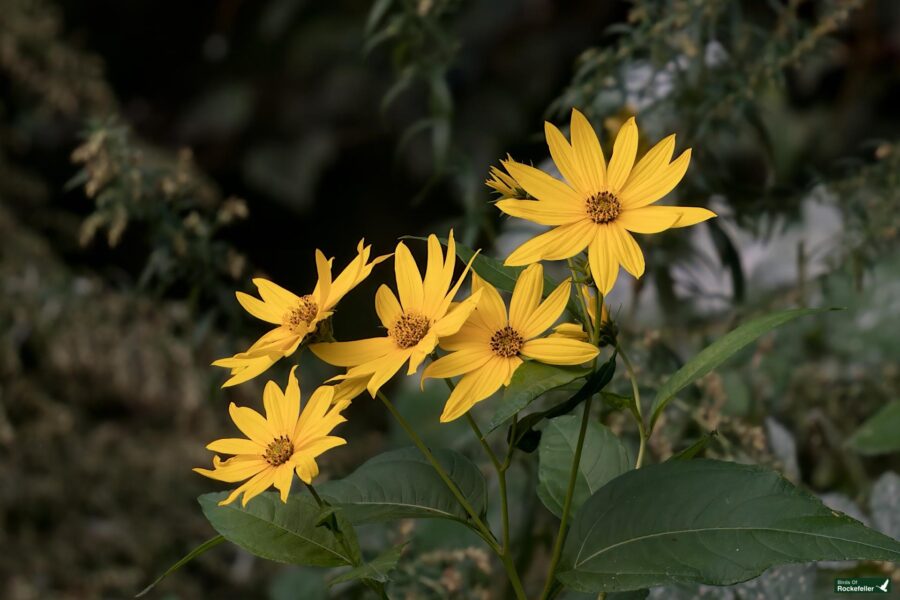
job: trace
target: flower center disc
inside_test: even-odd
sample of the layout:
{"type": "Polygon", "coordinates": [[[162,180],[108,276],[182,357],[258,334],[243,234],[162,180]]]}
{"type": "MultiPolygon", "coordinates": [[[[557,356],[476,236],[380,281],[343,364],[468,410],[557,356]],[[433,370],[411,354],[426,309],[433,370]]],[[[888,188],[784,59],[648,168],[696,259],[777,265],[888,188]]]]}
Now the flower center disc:
{"type": "Polygon", "coordinates": [[[594,223],[603,224],[613,221],[618,217],[621,211],[621,204],[618,198],[613,194],[607,191],[603,191],[596,194],[587,199],[586,204],[586,211],[589,217],[594,223]]]}
{"type": "Polygon", "coordinates": [[[294,450],[293,445],[289,439],[285,436],[281,436],[269,444],[264,453],[264,459],[272,466],[278,466],[288,461],[293,454],[294,450]]]}
{"type": "Polygon", "coordinates": [[[417,345],[425,336],[428,332],[430,327],[430,322],[428,318],[423,315],[404,313],[400,317],[390,329],[389,334],[401,348],[406,349],[417,345]]]}
{"type": "Polygon", "coordinates": [[[295,333],[306,329],[312,322],[318,314],[318,307],[312,295],[305,295],[300,298],[298,306],[285,313],[283,317],[283,325],[288,329],[295,333]]]}
{"type": "Polygon", "coordinates": [[[519,352],[524,343],[524,339],[517,331],[507,325],[506,327],[496,331],[491,338],[490,347],[494,354],[501,357],[508,358],[516,356],[519,352]]]}

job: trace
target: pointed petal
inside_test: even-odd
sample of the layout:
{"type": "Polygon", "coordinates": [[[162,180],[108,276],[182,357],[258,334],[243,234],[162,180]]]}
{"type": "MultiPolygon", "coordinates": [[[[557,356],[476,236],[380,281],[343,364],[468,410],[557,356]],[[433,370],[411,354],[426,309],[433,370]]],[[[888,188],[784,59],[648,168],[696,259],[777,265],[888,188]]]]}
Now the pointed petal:
{"type": "Polygon", "coordinates": [[[368,382],[369,377],[359,377],[348,379],[334,385],[334,396],[332,400],[335,410],[342,411],[348,407],[352,401],[365,389],[368,382]]]}
{"type": "Polygon", "coordinates": [[[539,306],[543,293],[543,269],[540,263],[534,263],[519,274],[511,298],[509,316],[509,325],[521,333],[532,314],[539,306]]]}
{"type": "Polygon", "coordinates": [[[294,423],[286,423],[283,419],[282,405],[284,404],[284,396],[280,388],[275,382],[270,380],[265,387],[263,396],[264,406],[266,413],[266,418],[273,433],[277,437],[284,435],[289,435],[293,428],[294,423]]]}
{"type": "Polygon", "coordinates": [[[613,287],[618,276],[619,264],[619,259],[614,247],[611,243],[609,229],[609,224],[598,226],[594,239],[590,244],[588,251],[589,262],[592,276],[600,292],[607,295],[613,287]]]}
{"type": "Polygon", "coordinates": [[[661,171],[669,165],[675,148],[675,137],[673,133],[660,141],[638,161],[622,188],[621,193],[626,197],[629,190],[638,188],[648,181],[654,178],[661,171]]]}
{"type": "Polygon", "coordinates": [[[450,279],[444,279],[444,269],[445,261],[440,242],[435,234],[430,234],[428,238],[427,268],[423,283],[424,292],[422,312],[429,315],[438,305],[447,293],[452,277],[452,270],[450,279]]]}
{"type": "Polygon", "coordinates": [[[717,217],[716,213],[705,208],[697,207],[647,207],[650,208],[659,208],[668,209],[679,214],[679,218],[673,226],[675,228],[679,228],[694,225],[712,218],[717,217]]]}
{"type": "Polygon", "coordinates": [[[543,260],[559,260],[571,257],[580,252],[588,245],[595,234],[596,226],[591,220],[586,219],[579,222],[554,228],[527,241],[508,256],[504,264],[508,266],[517,266],[530,264],[543,260]]]}
{"type": "Polygon", "coordinates": [[[314,459],[302,454],[295,454],[292,458],[292,462],[295,466],[296,473],[301,480],[308,484],[318,475],[319,471],[318,466],[314,459]]]}
{"type": "Polygon", "coordinates": [[[615,223],[611,223],[609,228],[616,246],[619,260],[626,270],[636,278],[640,278],[643,274],[645,269],[645,263],[642,251],[634,239],[632,235],[615,223]]]}
{"type": "Polygon", "coordinates": [[[297,366],[293,366],[289,374],[288,383],[284,393],[284,402],[282,406],[282,419],[288,428],[286,433],[290,433],[300,414],[301,396],[299,383],[295,373],[297,366]]]}
{"type": "Polygon", "coordinates": [[[276,325],[281,325],[283,312],[279,310],[273,305],[267,304],[256,298],[242,292],[236,292],[236,297],[241,306],[250,314],[257,318],[276,325]]]}
{"type": "Polygon", "coordinates": [[[590,179],[583,174],[577,158],[571,146],[557,127],[549,122],[545,122],[545,135],[553,162],[570,185],[572,187],[584,195],[590,195],[595,191],[590,179]]]}
{"type": "Polygon", "coordinates": [[[564,337],[554,337],[550,338],[541,338],[527,341],[522,348],[521,354],[525,356],[544,363],[554,365],[578,365],[593,359],[599,352],[598,348],[588,343],[564,337]]]}
{"type": "Polygon", "coordinates": [[[329,298],[332,286],[331,261],[327,259],[321,250],[315,249],[315,258],[318,280],[315,289],[318,301],[319,307],[323,308],[329,298]]]}
{"type": "MultiPolygon", "coordinates": [[[[480,324],[476,324],[477,317],[479,316],[479,310],[477,307],[467,322],[463,324],[459,331],[450,336],[442,337],[439,342],[441,348],[448,351],[454,351],[461,350],[476,346],[488,346],[494,330],[489,330],[480,324]]],[[[483,298],[479,303],[483,302],[483,298]]]]}
{"type": "MultiPolygon", "coordinates": [[[[432,326],[431,331],[438,338],[451,335],[458,331],[476,308],[479,302],[481,295],[481,291],[475,291],[471,296],[458,304],[432,326]]],[[[428,351],[430,353],[436,343],[436,339],[435,342],[428,351]]]]}
{"type": "Polygon", "coordinates": [[[267,445],[272,441],[275,436],[268,423],[264,417],[254,410],[247,407],[238,407],[233,401],[229,406],[229,413],[236,426],[250,439],[262,445],[267,445]]]}
{"type": "Polygon", "coordinates": [[[619,198],[623,205],[630,209],[638,208],[650,205],[662,198],[672,190],[681,180],[686,172],[690,162],[691,150],[688,149],[669,165],[653,174],[648,174],[640,183],[622,190],[619,194],[619,198]]]}
{"type": "Polygon", "coordinates": [[[638,129],[633,116],[620,129],[616,138],[613,151],[608,170],[607,188],[617,194],[629,177],[635,160],[638,142],[638,129]]]}
{"type": "Polygon", "coordinates": [[[299,297],[291,292],[266,279],[260,278],[256,278],[252,280],[257,287],[263,301],[274,306],[280,312],[284,312],[292,308],[296,307],[299,302],[299,297]]]}
{"type": "Polygon", "coordinates": [[[571,126],[572,146],[581,171],[585,176],[590,187],[588,191],[589,196],[604,189],[607,184],[607,170],[604,156],[597,135],[587,119],[580,111],[573,109],[571,117],[571,126]]]}
{"type": "Polygon", "coordinates": [[[584,203],[579,204],[565,204],[542,201],[507,199],[496,203],[497,208],[508,215],[544,225],[563,225],[577,221],[585,217],[584,203]]]}
{"type": "Polygon", "coordinates": [[[347,342],[318,343],[310,345],[310,349],[320,360],[336,366],[345,367],[353,367],[379,358],[392,351],[396,346],[391,337],[372,338],[347,342]]]}
{"type": "Polygon", "coordinates": [[[481,367],[463,376],[457,384],[447,401],[440,419],[442,423],[453,421],[466,413],[475,404],[489,397],[500,388],[509,376],[510,366],[510,360],[495,356],[481,367]]]}
{"type": "Polygon", "coordinates": [[[583,196],[566,184],[552,177],[546,173],[536,168],[511,160],[503,161],[504,166],[522,187],[527,192],[536,199],[553,204],[566,204],[578,206],[583,205],[583,196]]]}
{"type": "Polygon", "coordinates": [[[315,458],[328,450],[347,444],[346,440],[340,437],[332,436],[323,436],[309,441],[300,445],[296,450],[311,458],[315,458]]]}
{"type": "Polygon", "coordinates": [[[508,322],[506,306],[496,288],[473,271],[472,278],[472,290],[473,294],[480,291],[481,295],[472,319],[476,325],[481,325],[487,329],[493,331],[503,328],[508,322]]]}
{"type": "Polygon", "coordinates": [[[520,327],[515,327],[526,340],[540,335],[558,320],[564,311],[570,295],[571,281],[567,279],[560,284],[535,310],[531,312],[520,327]]]}
{"type": "Polygon", "coordinates": [[[401,367],[405,361],[409,359],[413,352],[413,348],[400,350],[398,349],[393,351],[389,354],[369,364],[366,368],[371,370],[372,375],[367,385],[367,389],[372,397],[374,398],[382,385],[392,378],[401,367]]]}
{"type": "Polygon", "coordinates": [[[268,369],[283,355],[279,354],[268,354],[250,358],[239,357],[237,356],[218,360],[211,364],[215,366],[223,367],[231,369],[232,377],[225,382],[222,386],[223,388],[234,386],[252,379],[268,369]]]}
{"type": "Polygon", "coordinates": [[[315,426],[318,422],[322,420],[326,413],[332,405],[334,390],[333,386],[324,385],[317,388],[309,398],[299,418],[292,429],[291,440],[295,443],[304,439],[309,429],[315,426]]]}
{"type": "Polygon", "coordinates": [[[274,477],[274,487],[280,491],[280,498],[283,503],[287,502],[293,479],[294,468],[292,464],[288,463],[284,463],[276,467],[274,477]]]}
{"type": "Polygon", "coordinates": [[[233,458],[222,462],[218,457],[214,457],[214,469],[194,468],[194,471],[209,478],[230,483],[242,481],[251,477],[263,470],[269,467],[268,463],[260,457],[253,460],[236,460],[233,458]]]}
{"type": "Polygon", "coordinates": [[[376,291],[375,302],[376,312],[382,324],[385,328],[390,329],[403,312],[399,302],[396,297],[387,285],[383,284],[376,291]]]}
{"type": "Polygon", "coordinates": [[[252,440],[243,438],[223,438],[212,442],[205,447],[214,452],[226,454],[240,455],[241,454],[262,456],[265,450],[264,446],[252,440]]]}
{"type": "Polygon", "coordinates": [[[274,482],[276,469],[270,468],[258,475],[246,483],[243,488],[242,506],[246,506],[249,501],[269,488],[274,482]]]}
{"type": "Polygon", "coordinates": [[[646,234],[658,233],[666,230],[674,226],[680,216],[668,210],[661,210],[674,207],[647,206],[640,208],[623,210],[615,221],[616,224],[632,232],[646,234]]]}
{"type": "Polygon", "coordinates": [[[453,377],[467,373],[481,367],[493,357],[489,346],[474,347],[450,353],[429,364],[425,369],[422,376],[422,385],[428,378],[444,378],[453,377]]]}
{"type": "Polygon", "coordinates": [[[410,252],[404,243],[400,242],[396,247],[395,258],[395,272],[400,302],[405,311],[420,312],[423,304],[423,282],[419,270],[410,252]]]}

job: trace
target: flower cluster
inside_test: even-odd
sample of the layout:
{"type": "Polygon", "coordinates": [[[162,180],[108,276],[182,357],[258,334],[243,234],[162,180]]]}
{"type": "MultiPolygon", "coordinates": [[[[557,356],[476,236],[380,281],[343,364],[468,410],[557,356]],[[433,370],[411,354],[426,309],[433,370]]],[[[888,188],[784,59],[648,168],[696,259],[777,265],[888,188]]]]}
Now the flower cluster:
{"type": "Polygon", "coordinates": [[[318,473],[317,456],[346,442],[330,432],[346,419],[341,414],[364,389],[373,397],[406,364],[406,375],[413,375],[427,362],[420,378],[459,378],[448,397],[440,421],[453,421],[509,383],[525,360],[555,365],[579,365],[593,361],[614,334],[603,298],[614,286],[620,265],[638,279],[644,272],[644,257],[632,234],[648,234],[698,223],[716,215],[701,207],[650,206],[668,194],[684,176],[691,156],[688,149],[674,160],[675,135],[660,141],[637,162],[638,130],[633,117],[618,132],[608,164],[594,130],[580,112],[572,110],[570,143],[557,128],[547,122],[545,131],[551,157],[565,181],[509,158],[501,163],[505,170],[494,167],[486,184],[501,195],[496,205],[503,213],[553,227],[523,244],[506,258],[506,266],[527,266],[519,272],[508,305],[495,285],[478,274],[477,252],[458,274],[456,244],[451,230],[444,246],[434,233],[428,237],[424,274],[404,242],[397,243],[393,256],[397,292],[382,284],[375,296],[375,310],[387,334],[353,341],[334,341],[329,327],[340,300],[370,275],[374,267],[392,255],[371,258],[371,247],[360,240],[355,258],[333,279],[332,262],[319,250],[314,251],[318,282],[310,293],[299,296],[265,279],[253,279],[260,298],[237,291],[237,300],[250,314],[274,326],[245,351],[212,363],[231,371],[223,387],[241,384],[263,373],[276,362],[308,347],[316,358],[346,370],[315,390],[301,410],[300,386],[292,368],[284,392],[270,380],[264,391],[265,417],[248,407],[229,406],[234,425],[247,437],[215,440],[207,448],[232,458],[213,457],[213,469],[194,469],[205,476],[232,483],[246,481],[221,503],[229,504],[243,494],[243,504],[273,485],[286,502],[295,474],[308,485],[318,473]],[[569,259],[586,252],[585,278],[576,291],[577,323],[558,323],[572,304],[572,279],[546,289],[542,262],[569,259]],[[470,294],[457,298],[471,271],[470,294]]]}

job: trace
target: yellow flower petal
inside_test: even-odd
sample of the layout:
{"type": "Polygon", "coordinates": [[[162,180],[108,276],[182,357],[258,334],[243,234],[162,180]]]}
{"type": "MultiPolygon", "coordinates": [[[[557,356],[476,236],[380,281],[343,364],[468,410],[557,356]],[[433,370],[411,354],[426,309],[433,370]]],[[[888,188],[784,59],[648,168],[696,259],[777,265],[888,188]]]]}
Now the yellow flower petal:
{"type": "Polygon", "coordinates": [[[496,288],[477,274],[473,272],[472,277],[472,293],[481,292],[480,300],[475,311],[477,318],[473,318],[473,322],[481,325],[491,331],[499,329],[507,325],[508,322],[506,306],[499,293],[496,288]]]}
{"type": "Polygon", "coordinates": [[[270,487],[274,482],[276,469],[271,468],[262,472],[242,486],[243,490],[242,506],[246,506],[249,501],[270,487]]]}
{"type": "Polygon", "coordinates": [[[396,297],[387,285],[382,284],[376,292],[375,301],[376,312],[382,324],[385,328],[390,329],[403,312],[399,302],[396,297]]]}
{"type": "Polygon", "coordinates": [[[595,234],[596,225],[588,219],[579,222],[561,226],[539,235],[524,243],[506,258],[504,264],[508,266],[518,266],[530,264],[543,260],[559,260],[571,257],[580,252],[590,243],[595,234]]]}
{"type": "Polygon", "coordinates": [[[308,430],[312,424],[313,427],[325,416],[332,404],[334,393],[334,387],[325,385],[318,387],[309,398],[298,419],[294,426],[291,436],[291,440],[295,443],[302,440],[309,435],[308,430]]]}
{"type": "Polygon", "coordinates": [[[645,263],[642,251],[630,233],[613,222],[608,230],[612,235],[613,242],[617,248],[617,254],[619,259],[626,270],[636,278],[640,278],[643,274],[645,269],[645,263]]]}
{"type": "Polygon", "coordinates": [[[260,458],[265,450],[265,446],[249,439],[241,438],[223,438],[212,442],[205,447],[214,452],[237,455],[255,455],[260,458]]]}
{"type": "Polygon", "coordinates": [[[697,207],[647,207],[650,208],[657,208],[668,209],[672,212],[679,213],[679,218],[673,226],[675,228],[679,228],[694,225],[717,216],[716,213],[705,208],[697,207]]]}
{"type": "Polygon", "coordinates": [[[583,219],[585,215],[584,204],[573,204],[553,203],[545,201],[506,199],[496,203],[497,208],[508,215],[544,225],[563,225],[583,219]]]}
{"type": "Polygon", "coordinates": [[[322,436],[308,442],[302,443],[296,448],[296,450],[311,458],[315,458],[330,449],[344,445],[347,443],[345,439],[334,436],[322,436]]]}
{"type": "Polygon", "coordinates": [[[591,195],[595,190],[590,180],[583,174],[577,158],[571,146],[557,127],[545,121],[545,135],[553,162],[570,185],[572,187],[584,195],[591,195]]]}
{"type": "Polygon", "coordinates": [[[527,340],[541,334],[556,322],[564,311],[570,295],[570,282],[568,279],[563,282],[534,310],[528,315],[521,326],[512,325],[527,340]]]}
{"type": "Polygon", "coordinates": [[[568,204],[576,206],[582,206],[584,202],[582,195],[563,182],[556,179],[536,168],[511,160],[503,161],[503,165],[523,188],[527,192],[536,199],[554,204],[568,204]]]}
{"type": "Polygon", "coordinates": [[[534,263],[526,268],[518,277],[511,297],[509,315],[509,325],[514,329],[522,333],[530,317],[540,304],[543,293],[543,269],[541,263],[534,263]]]}
{"type": "Polygon", "coordinates": [[[653,174],[649,174],[641,180],[640,185],[630,186],[619,193],[619,198],[623,205],[630,209],[638,208],[650,205],[662,198],[672,190],[682,180],[690,162],[691,152],[689,148],[669,165],[653,174]]]}
{"type": "MultiPolygon", "coordinates": [[[[259,472],[242,485],[236,489],[225,499],[219,502],[219,506],[231,504],[237,497],[251,489],[259,482],[263,480],[269,479],[269,474],[274,472],[274,470],[267,466],[265,470],[259,472]]],[[[244,497],[246,503],[247,499],[246,494],[244,497]]]]}
{"type": "MultiPolygon", "coordinates": [[[[493,334],[494,330],[487,329],[481,322],[479,315],[479,308],[476,308],[467,322],[463,324],[459,331],[453,335],[441,338],[439,343],[441,348],[448,351],[454,351],[466,349],[470,347],[488,345],[493,334]]],[[[483,302],[483,298],[479,303],[483,302]]]]}
{"type": "Polygon", "coordinates": [[[634,117],[631,117],[620,129],[615,140],[613,152],[609,165],[607,183],[608,189],[614,193],[618,193],[629,177],[635,160],[638,142],[638,130],[634,117]]]}
{"type": "Polygon", "coordinates": [[[379,358],[392,351],[397,346],[392,338],[386,336],[346,342],[317,343],[309,346],[311,351],[320,359],[332,365],[343,367],[353,367],[379,358]]]}
{"type": "Polygon", "coordinates": [[[604,156],[597,135],[584,115],[579,111],[573,108],[571,119],[571,125],[572,147],[581,171],[585,176],[589,187],[586,191],[589,196],[606,188],[608,175],[604,156]]]}
{"type": "Polygon", "coordinates": [[[453,421],[466,413],[475,404],[487,398],[499,389],[508,378],[513,364],[516,359],[508,359],[495,356],[481,367],[463,376],[457,384],[447,401],[440,419],[442,423],[453,421]]]}
{"type": "Polygon", "coordinates": [[[365,389],[368,382],[369,377],[357,377],[359,378],[348,379],[334,385],[334,396],[332,400],[335,410],[342,411],[348,407],[352,401],[365,389]]]}
{"type": "Polygon", "coordinates": [[[419,270],[409,250],[403,242],[399,242],[396,248],[394,259],[395,263],[395,272],[400,302],[405,311],[417,312],[421,311],[424,296],[423,283],[419,270]]]}
{"type": "Polygon", "coordinates": [[[263,400],[266,413],[266,418],[272,431],[277,438],[283,435],[289,435],[293,428],[294,422],[286,423],[283,418],[282,407],[284,403],[284,397],[282,392],[276,382],[269,380],[264,389],[263,400]]]}
{"type": "Polygon", "coordinates": [[[656,177],[658,173],[667,167],[674,151],[676,135],[671,134],[659,142],[641,158],[632,170],[626,182],[622,187],[621,194],[627,197],[629,190],[639,188],[646,182],[656,177]]]}
{"type": "Polygon", "coordinates": [[[358,243],[357,250],[358,254],[333,281],[328,299],[319,310],[329,310],[336,305],[338,301],[362,281],[368,277],[374,267],[390,257],[390,254],[377,257],[370,262],[367,262],[371,251],[371,246],[366,246],[363,238],[358,243]]]}
{"type": "Polygon", "coordinates": [[[482,366],[493,357],[488,346],[479,346],[451,353],[429,364],[424,370],[421,381],[423,387],[425,381],[430,378],[444,378],[453,377],[467,373],[482,366]]]}
{"type": "Polygon", "coordinates": [[[609,224],[598,226],[588,249],[588,256],[592,276],[598,288],[604,295],[608,294],[613,287],[618,276],[619,264],[619,259],[616,251],[610,242],[609,224]]]}
{"type": "Polygon", "coordinates": [[[284,463],[275,468],[275,471],[273,481],[274,487],[280,491],[280,498],[283,503],[287,501],[293,479],[294,467],[289,463],[284,463]]]}
{"type": "Polygon", "coordinates": [[[554,337],[529,340],[523,346],[521,354],[525,356],[547,364],[558,365],[578,365],[593,359],[599,352],[598,348],[588,343],[564,337],[554,337]]]}
{"type": "MultiPolygon", "coordinates": [[[[372,375],[367,384],[367,389],[372,397],[374,398],[381,386],[389,380],[400,369],[403,364],[413,354],[413,348],[407,349],[398,349],[383,357],[365,365],[366,369],[371,371],[372,375]]],[[[348,375],[354,371],[351,369],[348,373],[348,375]]]]}
{"type": "Polygon", "coordinates": [[[571,323],[562,323],[554,328],[553,333],[548,336],[549,338],[558,337],[564,337],[584,341],[588,341],[588,336],[581,324],[571,323]]]}
{"type": "Polygon", "coordinates": [[[293,428],[293,425],[299,417],[300,409],[300,392],[299,383],[295,373],[297,366],[293,366],[289,372],[288,383],[284,392],[284,400],[281,406],[282,414],[282,419],[286,426],[285,433],[290,434],[293,428]]]}
{"type": "Polygon", "coordinates": [[[215,468],[212,470],[200,468],[194,468],[193,471],[212,479],[232,483],[245,480],[268,468],[268,463],[260,457],[253,460],[238,460],[230,459],[226,461],[220,461],[217,456],[214,462],[215,468]]]}
{"type": "MultiPolygon", "coordinates": [[[[435,336],[439,337],[452,335],[458,331],[478,305],[482,292],[476,290],[470,297],[459,303],[445,315],[432,325],[431,329],[431,333],[435,336]]],[[[429,352],[433,349],[437,342],[436,338],[428,351],[429,352]]]]}
{"type": "Polygon", "coordinates": [[[301,454],[297,454],[292,458],[292,462],[295,466],[296,473],[301,480],[308,484],[318,475],[319,471],[316,461],[312,458],[301,454]]]}
{"type": "Polygon", "coordinates": [[[238,407],[233,401],[229,406],[229,413],[236,426],[250,439],[262,445],[267,445],[274,439],[275,435],[264,417],[254,410],[247,407],[238,407]]]}
{"type": "Polygon", "coordinates": [[[255,317],[273,324],[281,325],[282,321],[283,312],[273,305],[265,303],[254,297],[242,292],[236,292],[236,297],[238,301],[245,310],[255,317]]]}
{"type": "Polygon", "coordinates": [[[616,224],[632,232],[646,234],[658,233],[666,230],[674,226],[678,219],[679,215],[668,210],[659,210],[662,209],[667,209],[672,207],[647,206],[634,209],[626,209],[622,211],[615,221],[616,224]]]}
{"type": "Polygon", "coordinates": [[[272,304],[278,311],[282,313],[296,306],[299,302],[299,297],[287,290],[268,280],[261,278],[256,278],[252,280],[257,287],[261,297],[268,304],[272,304]]]}
{"type": "Polygon", "coordinates": [[[230,387],[247,381],[255,377],[265,371],[275,363],[283,355],[279,354],[270,354],[254,357],[246,357],[242,355],[237,355],[234,357],[220,359],[212,363],[215,366],[223,367],[231,369],[232,377],[225,382],[222,387],[230,387]]]}

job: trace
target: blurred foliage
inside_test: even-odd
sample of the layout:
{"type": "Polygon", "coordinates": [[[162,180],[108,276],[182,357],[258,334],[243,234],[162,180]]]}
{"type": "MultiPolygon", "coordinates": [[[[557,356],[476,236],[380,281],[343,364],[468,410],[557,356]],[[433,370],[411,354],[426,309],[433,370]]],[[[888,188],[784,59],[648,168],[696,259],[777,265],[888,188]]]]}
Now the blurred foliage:
{"type": "MultiPolygon", "coordinates": [[[[476,3],[453,0],[341,1],[331,5],[289,0],[180,4],[2,0],[0,24],[0,302],[0,475],[9,483],[0,494],[0,596],[12,599],[129,597],[210,533],[193,498],[212,487],[187,469],[206,460],[203,442],[226,434],[225,401],[208,363],[235,346],[226,336],[260,333],[247,319],[234,320],[233,290],[245,287],[257,266],[294,290],[311,280],[313,247],[347,258],[362,234],[384,249],[398,236],[456,225],[466,243],[500,257],[521,229],[497,215],[482,184],[490,166],[509,149],[517,159],[539,163],[548,157],[538,126],[541,113],[564,122],[572,105],[582,109],[611,136],[627,115],[638,113],[643,146],[673,131],[695,154],[677,200],[709,205],[724,216],[694,236],[655,236],[647,243],[648,273],[640,282],[623,281],[614,314],[649,395],[682,361],[748,315],[791,304],[848,307],[776,333],[681,394],[666,413],[649,453],[658,462],[705,439],[702,455],[772,465],[815,492],[852,506],[881,530],[897,536],[897,453],[859,456],[846,445],[860,425],[900,395],[895,325],[899,318],[898,199],[900,164],[898,6],[888,0],[637,0],[627,3],[476,3]]],[[[392,532],[376,527],[360,537],[368,553],[413,539],[399,565],[398,597],[501,597],[495,567],[475,550],[467,532],[426,520],[392,532]],[[412,551],[427,558],[414,564],[404,558],[412,551]]],[[[329,593],[319,573],[264,564],[224,544],[174,575],[161,586],[160,597],[317,598],[329,593]]],[[[374,452],[399,442],[376,405],[359,400],[349,418],[348,444],[322,472],[345,474],[374,452]]],[[[802,598],[821,598],[832,574],[861,568],[839,564],[833,572],[798,565],[734,590],[654,590],[652,597],[741,597],[803,579],[802,598]]],[[[452,427],[435,427],[443,391],[429,383],[426,399],[411,392],[412,379],[397,385],[398,405],[431,441],[477,456],[452,427]]],[[[552,532],[554,521],[533,493],[537,470],[521,461],[510,470],[515,531],[552,532]]],[[[372,327],[371,290],[362,289],[341,306],[344,332],[372,327]]],[[[548,548],[519,547],[520,569],[540,577],[548,548]]],[[[632,444],[630,420],[607,404],[596,415],[632,444]]],[[[345,583],[330,590],[332,597],[359,597],[360,587],[345,583]]],[[[259,401],[251,389],[228,398],[248,405],[259,401]]],[[[489,400],[475,414],[485,424],[494,410],[489,400]]],[[[613,391],[631,393],[620,375],[613,391]]]]}

